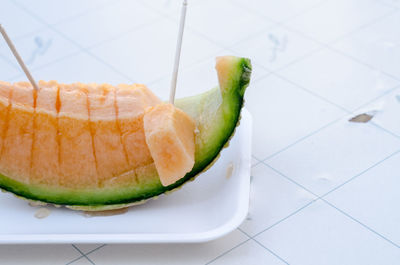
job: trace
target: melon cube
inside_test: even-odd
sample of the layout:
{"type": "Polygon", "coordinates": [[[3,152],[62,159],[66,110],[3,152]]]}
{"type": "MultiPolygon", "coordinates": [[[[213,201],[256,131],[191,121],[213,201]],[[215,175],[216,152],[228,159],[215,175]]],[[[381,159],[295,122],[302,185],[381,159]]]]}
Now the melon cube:
{"type": "Polygon", "coordinates": [[[195,121],[189,116],[181,110],[170,104],[159,104],[146,110],[144,117],[144,128],[146,141],[162,184],[165,186],[171,185],[183,177],[194,167],[195,141],[195,121]]]}

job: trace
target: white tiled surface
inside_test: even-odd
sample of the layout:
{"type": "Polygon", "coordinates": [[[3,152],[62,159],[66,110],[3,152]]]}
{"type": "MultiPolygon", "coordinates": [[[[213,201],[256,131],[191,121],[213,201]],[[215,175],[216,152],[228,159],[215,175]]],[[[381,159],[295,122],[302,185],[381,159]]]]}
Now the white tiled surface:
{"type": "Polygon", "coordinates": [[[396,264],[400,259],[400,253],[399,248],[366,229],[358,223],[322,201],[318,201],[279,224],[254,238],[290,264],[305,264],[309,265],[332,264],[396,264]],[[282,234],[286,234],[285,238],[282,238],[282,234]]]}
{"type": "Polygon", "coordinates": [[[374,0],[364,0],[360,6],[361,1],[335,0],[328,0],[320,5],[292,19],[285,23],[286,25],[299,31],[310,37],[325,43],[329,43],[354,31],[372,21],[393,11],[392,7],[385,6],[374,0]]]}
{"type": "MultiPolygon", "coordinates": [[[[277,0],[189,0],[188,21],[183,45],[182,62],[178,85],[178,96],[195,94],[215,85],[217,80],[213,67],[213,58],[217,55],[230,54],[249,57],[253,61],[254,77],[246,95],[246,106],[252,112],[254,120],[251,203],[248,217],[238,229],[224,237],[208,243],[160,245],[42,245],[0,246],[0,264],[72,264],[76,265],[99,264],[302,264],[400,264],[399,204],[400,126],[400,30],[400,5],[398,0],[277,0]],[[369,124],[347,122],[354,114],[376,110],[376,116],[369,124]]],[[[56,1],[3,0],[0,9],[1,20],[29,65],[36,79],[56,79],[64,82],[81,81],[120,83],[133,81],[145,83],[163,98],[167,98],[175,44],[180,4],[178,0],[56,1]]],[[[0,41],[0,80],[14,80],[24,79],[4,43],[0,41]]]]}

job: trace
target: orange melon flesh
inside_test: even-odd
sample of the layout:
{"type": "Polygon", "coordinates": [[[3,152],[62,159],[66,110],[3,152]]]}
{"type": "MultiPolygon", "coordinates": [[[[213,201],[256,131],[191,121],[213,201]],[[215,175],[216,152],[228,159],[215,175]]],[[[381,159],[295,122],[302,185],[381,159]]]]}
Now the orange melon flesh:
{"type": "Polygon", "coordinates": [[[60,176],[60,186],[72,188],[93,188],[98,187],[98,175],[93,146],[93,141],[90,128],[89,117],[88,102],[87,93],[83,92],[81,84],[74,84],[68,85],[60,84],[59,89],[60,107],[58,123],[60,150],[59,158],[60,176]]]}
{"type": "Polygon", "coordinates": [[[40,91],[35,92],[30,83],[22,82],[13,85],[0,81],[0,172],[20,182],[78,189],[110,187],[129,185],[133,182],[144,184],[158,176],[164,186],[174,183],[192,169],[194,164],[194,137],[195,121],[182,111],[169,104],[165,104],[143,85],[121,85],[117,86],[75,83],[70,85],[60,84],[54,81],[46,82],[39,82],[40,91]]]}
{"type": "Polygon", "coordinates": [[[183,177],[188,172],[193,168],[194,164],[195,144],[194,139],[195,121],[181,110],[170,104],[160,104],[147,110],[144,116],[144,126],[146,141],[148,146],[156,168],[163,186],[167,186],[172,184],[183,177]]]}
{"type": "Polygon", "coordinates": [[[123,182],[127,181],[129,182],[134,181],[134,174],[122,175],[125,172],[129,171],[128,156],[123,146],[121,134],[117,119],[116,109],[115,88],[109,85],[97,85],[93,84],[88,86],[89,112],[90,125],[92,131],[97,168],[100,173],[99,176],[99,187],[108,186],[122,181],[117,179],[122,176],[123,182]]]}
{"type": "Polygon", "coordinates": [[[136,168],[147,165],[153,162],[150,152],[146,143],[143,125],[143,116],[146,108],[150,106],[154,106],[161,103],[161,100],[154,95],[148,88],[143,85],[126,85],[122,84],[117,86],[116,91],[117,118],[122,137],[123,144],[127,153],[129,166],[133,168],[136,168]]]}
{"type": "Polygon", "coordinates": [[[0,159],[1,157],[1,149],[2,151],[4,133],[6,132],[7,124],[8,120],[7,115],[8,117],[8,110],[10,103],[9,97],[12,90],[12,86],[8,82],[4,82],[0,81],[0,159]]]}
{"type": "Polygon", "coordinates": [[[33,108],[30,107],[34,105],[33,91],[29,83],[24,82],[14,83],[11,95],[11,105],[6,122],[7,123],[5,131],[1,153],[0,162],[3,168],[2,172],[12,177],[16,180],[25,183],[31,183],[29,182],[31,167],[31,155],[33,128],[33,108]]]}
{"type": "Polygon", "coordinates": [[[36,107],[34,117],[34,127],[32,153],[32,170],[30,178],[30,182],[36,184],[44,184],[54,186],[59,186],[59,155],[58,132],[58,125],[56,117],[58,116],[57,102],[58,92],[58,84],[54,81],[47,82],[41,81],[39,84],[40,89],[37,94],[36,101],[36,107]]]}

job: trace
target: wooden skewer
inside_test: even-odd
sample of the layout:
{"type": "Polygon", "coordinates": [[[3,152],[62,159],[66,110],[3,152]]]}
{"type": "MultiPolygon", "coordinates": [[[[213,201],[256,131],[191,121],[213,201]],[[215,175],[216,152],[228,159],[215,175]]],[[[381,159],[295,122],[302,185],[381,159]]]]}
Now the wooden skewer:
{"type": "Polygon", "coordinates": [[[13,54],[21,67],[27,77],[35,90],[38,91],[39,89],[38,85],[37,84],[20,56],[15,47],[2,25],[0,23],[0,32],[2,35],[13,54]]]}
{"type": "Polygon", "coordinates": [[[175,55],[175,59],[173,73],[171,82],[169,103],[174,104],[175,95],[177,80],[179,67],[180,57],[182,42],[183,35],[185,22],[186,13],[187,5],[187,0],[184,0],[182,5],[180,23],[178,36],[176,50],[175,55]]]}

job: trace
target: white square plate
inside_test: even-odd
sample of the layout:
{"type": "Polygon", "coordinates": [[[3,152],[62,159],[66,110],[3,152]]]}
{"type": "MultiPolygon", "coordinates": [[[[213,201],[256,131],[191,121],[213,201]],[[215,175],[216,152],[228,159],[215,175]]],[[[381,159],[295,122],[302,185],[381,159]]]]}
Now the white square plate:
{"type": "Polygon", "coordinates": [[[207,171],[199,176],[195,181],[188,183],[178,190],[168,195],[163,195],[142,205],[132,207],[124,214],[111,216],[87,217],[82,213],[62,208],[49,207],[51,214],[42,220],[34,217],[37,208],[29,206],[27,202],[16,198],[12,194],[6,193],[0,194],[0,244],[37,243],[161,243],[184,242],[202,242],[212,240],[227,234],[239,226],[247,215],[249,199],[251,152],[252,118],[248,110],[243,110],[240,125],[230,143],[229,147],[222,151],[220,159],[207,171]],[[226,172],[232,163],[234,171],[230,177],[226,172]]]}

